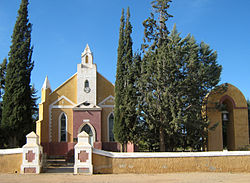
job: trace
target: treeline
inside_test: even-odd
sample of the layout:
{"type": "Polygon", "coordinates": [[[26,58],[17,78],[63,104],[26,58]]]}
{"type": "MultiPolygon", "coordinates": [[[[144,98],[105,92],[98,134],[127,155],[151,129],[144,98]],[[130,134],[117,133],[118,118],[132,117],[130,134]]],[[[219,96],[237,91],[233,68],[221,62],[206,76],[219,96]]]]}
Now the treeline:
{"type": "Polygon", "coordinates": [[[115,140],[121,143],[123,148],[129,142],[136,144],[141,151],[184,151],[186,150],[199,151],[206,149],[207,135],[209,122],[202,114],[202,108],[206,94],[214,88],[219,82],[222,68],[217,62],[217,53],[210,48],[205,42],[198,43],[190,34],[183,38],[177,30],[175,24],[171,32],[168,30],[167,23],[168,19],[173,17],[168,11],[170,6],[171,0],[154,0],[152,3],[153,10],[150,17],[143,22],[144,28],[144,39],[139,53],[133,53],[132,48],[133,42],[131,37],[132,31],[132,26],[130,22],[130,13],[128,8],[125,20],[123,9],[120,23],[119,40],[115,89],[115,107],[114,112],[115,116],[114,129],[115,140]]]}

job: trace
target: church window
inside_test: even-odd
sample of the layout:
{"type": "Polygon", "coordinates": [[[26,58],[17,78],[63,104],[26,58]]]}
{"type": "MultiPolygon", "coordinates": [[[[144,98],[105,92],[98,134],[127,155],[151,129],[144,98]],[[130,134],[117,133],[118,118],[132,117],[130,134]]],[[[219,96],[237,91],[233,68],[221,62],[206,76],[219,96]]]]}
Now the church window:
{"type": "Polygon", "coordinates": [[[88,64],[88,55],[86,55],[86,64],[88,64]]]}
{"type": "Polygon", "coordinates": [[[113,124],[114,126],[114,117],[113,113],[111,113],[108,118],[108,128],[109,132],[108,130],[109,137],[109,141],[114,141],[113,124]]]}
{"type": "Polygon", "coordinates": [[[89,86],[89,81],[87,79],[85,82],[85,88],[88,88],[89,86]]]}
{"type": "Polygon", "coordinates": [[[60,118],[60,124],[59,122],[60,128],[60,142],[66,142],[67,140],[67,119],[65,114],[63,112],[60,118]]]}

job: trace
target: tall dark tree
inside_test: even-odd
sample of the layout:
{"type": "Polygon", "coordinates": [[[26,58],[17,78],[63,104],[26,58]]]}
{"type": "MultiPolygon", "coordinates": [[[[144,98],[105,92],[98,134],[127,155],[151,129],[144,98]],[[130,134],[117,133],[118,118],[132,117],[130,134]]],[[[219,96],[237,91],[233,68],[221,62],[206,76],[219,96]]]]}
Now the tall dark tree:
{"type": "Polygon", "coordinates": [[[125,45],[124,50],[125,54],[124,57],[124,61],[125,69],[123,75],[125,80],[124,87],[124,91],[123,104],[125,112],[124,119],[125,117],[126,131],[127,131],[125,135],[127,136],[127,141],[133,142],[134,140],[134,132],[136,128],[136,117],[137,119],[136,111],[136,107],[137,101],[136,97],[135,80],[138,75],[135,71],[135,67],[134,63],[133,52],[132,48],[133,44],[131,36],[132,32],[132,26],[130,22],[130,11],[128,7],[127,11],[126,22],[124,34],[124,43],[125,45]]]}
{"type": "Polygon", "coordinates": [[[2,113],[2,97],[4,93],[5,83],[5,79],[7,64],[7,60],[6,57],[0,65],[0,123],[1,125],[2,113]]]}
{"type": "MultiPolygon", "coordinates": [[[[167,12],[170,5],[171,0],[156,0],[152,2],[152,6],[155,14],[151,13],[151,17],[150,17],[143,22],[144,28],[144,43],[142,46],[144,53],[142,68],[142,75],[140,85],[141,101],[140,105],[142,110],[141,114],[145,120],[146,128],[150,134],[152,133],[149,138],[153,138],[154,144],[160,148],[160,151],[165,151],[165,129],[167,128],[166,124],[168,124],[165,116],[169,114],[169,108],[163,106],[163,100],[169,99],[163,94],[164,86],[160,86],[166,83],[162,80],[166,71],[162,70],[164,66],[157,57],[159,51],[158,49],[165,45],[169,42],[168,38],[169,32],[166,25],[167,20],[173,16],[167,12]],[[159,144],[156,143],[159,142],[159,144]]],[[[155,147],[151,147],[156,151],[155,147]]]]}
{"type": "Polygon", "coordinates": [[[123,100],[124,90],[124,82],[125,84],[124,75],[123,75],[125,71],[124,57],[125,53],[124,46],[125,48],[124,39],[124,30],[125,22],[124,13],[124,9],[122,9],[122,14],[120,20],[119,40],[117,62],[116,80],[115,85],[115,99],[114,118],[114,134],[115,140],[121,143],[122,145],[127,143],[127,139],[124,133],[126,129],[125,125],[124,114],[123,100]]]}
{"type": "MultiPolygon", "coordinates": [[[[135,92],[134,81],[135,77],[133,73],[133,53],[132,46],[133,44],[131,36],[132,32],[132,26],[130,22],[130,12],[128,7],[126,17],[126,22],[124,16],[124,10],[122,10],[122,14],[120,27],[119,38],[118,56],[117,63],[117,70],[115,88],[115,120],[114,127],[115,139],[123,145],[127,144],[128,140],[132,142],[134,138],[133,133],[135,129],[136,123],[136,100],[134,92],[135,92]]],[[[126,151],[126,145],[125,148],[124,150],[126,151]]]]}
{"type": "Polygon", "coordinates": [[[6,57],[0,65],[0,147],[3,147],[4,146],[5,138],[5,132],[2,128],[1,126],[2,116],[2,97],[4,93],[5,83],[5,77],[7,65],[7,60],[6,57]]]}
{"type": "Polygon", "coordinates": [[[8,132],[10,138],[8,144],[10,146],[21,146],[25,141],[25,135],[30,132],[30,127],[32,122],[31,95],[30,78],[34,63],[31,59],[32,58],[31,35],[31,23],[29,23],[28,14],[28,0],[22,0],[18,12],[17,20],[14,29],[12,36],[12,44],[10,48],[9,57],[9,62],[7,66],[6,78],[5,83],[5,93],[3,97],[3,108],[2,125],[8,132]]]}
{"type": "Polygon", "coordinates": [[[0,66],[0,99],[2,102],[2,97],[4,93],[5,83],[5,78],[7,66],[7,60],[5,57],[4,59],[0,66]]]}

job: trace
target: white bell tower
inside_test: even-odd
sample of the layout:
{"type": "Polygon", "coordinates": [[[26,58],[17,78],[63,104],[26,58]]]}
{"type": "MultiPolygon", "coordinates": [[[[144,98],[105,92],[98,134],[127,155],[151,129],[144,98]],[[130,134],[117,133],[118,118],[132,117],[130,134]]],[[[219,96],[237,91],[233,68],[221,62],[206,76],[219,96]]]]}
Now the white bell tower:
{"type": "Polygon", "coordinates": [[[85,106],[96,106],[96,100],[97,96],[96,95],[97,91],[96,87],[97,79],[97,71],[96,64],[93,64],[93,55],[88,45],[87,43],[85,50],[81,55],[81,63],[79,64],[77,64],[77,103],[80,104],[82,103],[89,104],[85,106]]]}

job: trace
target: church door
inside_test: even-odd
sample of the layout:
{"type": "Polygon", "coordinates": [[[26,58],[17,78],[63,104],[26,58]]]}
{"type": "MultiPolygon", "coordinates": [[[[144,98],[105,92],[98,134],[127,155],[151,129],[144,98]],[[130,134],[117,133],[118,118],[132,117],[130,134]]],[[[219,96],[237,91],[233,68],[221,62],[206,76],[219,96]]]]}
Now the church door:
{"type": "Polygon", "coordinates": [[[94,137],[93,132],[89,125],[87,124],[85,124],[82,128],[80,132],[85,131],[89,136],[89,143],[92,147],[94,142],[94,137]]]}

